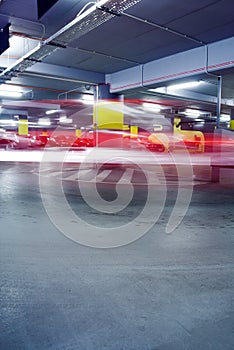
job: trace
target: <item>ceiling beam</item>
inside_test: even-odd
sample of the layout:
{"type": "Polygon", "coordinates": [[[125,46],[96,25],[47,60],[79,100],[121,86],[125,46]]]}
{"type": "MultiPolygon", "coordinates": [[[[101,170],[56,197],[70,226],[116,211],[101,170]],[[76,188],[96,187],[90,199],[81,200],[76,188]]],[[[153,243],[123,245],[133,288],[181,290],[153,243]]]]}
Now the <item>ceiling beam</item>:
{"type": "Polygon", "coordinates": [[[80,69],[73,68],[62,66],[44,63],[36,63],[35,65],[27,69],[27,72],[24,72],[25,75],[30,75],[30,73],[35,74],[40,77],[40,75],[47,76],[49,77],[47,78],[53,77],[63,79],[68,81],[71,80],[78,83],[78,82],[86,84],[94,84],[94,85],[105,82],[105,75],[101,73],[93,72],[80,69]]]}

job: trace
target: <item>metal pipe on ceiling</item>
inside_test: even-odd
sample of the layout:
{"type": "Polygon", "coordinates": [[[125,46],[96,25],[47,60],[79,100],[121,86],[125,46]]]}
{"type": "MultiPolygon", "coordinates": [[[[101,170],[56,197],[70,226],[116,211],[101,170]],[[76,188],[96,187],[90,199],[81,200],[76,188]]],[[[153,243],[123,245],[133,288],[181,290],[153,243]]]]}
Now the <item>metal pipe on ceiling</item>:
{"type": "Polygon", "coordinates": [[[120,13],[126,17],[133,19],[140,22],[157,28],[158,29],[165,31],[178,36],[184,39],[186,39],[194,42],[200,45],[207,45],[206,43],[202,41],[192,37],[186,34],[176,31],[165,26],[161,25],[158,24],[136,16],[129,14],[122,12],[124,13],[120,13]]]}

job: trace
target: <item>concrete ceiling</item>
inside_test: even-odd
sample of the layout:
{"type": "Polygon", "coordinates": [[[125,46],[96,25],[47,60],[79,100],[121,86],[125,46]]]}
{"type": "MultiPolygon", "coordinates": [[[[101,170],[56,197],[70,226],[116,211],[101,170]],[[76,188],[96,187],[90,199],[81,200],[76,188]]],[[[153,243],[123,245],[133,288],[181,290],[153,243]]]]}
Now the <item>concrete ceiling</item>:
{"type": "Polygon", "coordinates": [[[122,0],[108,0],[100,10],[100,1],[76,0],[59,0],[38,20],[37,0],[23,0],[19,1],[15,0],[1,0],[0,5],[0,28],[10,23],[10,48],[0,56],[0,80],[21,87],[26,93],[23,99],[50,99],[79,98],[84,93],[91,93],[94,85],[106,82],[110,83],[112,91],[123,94],[128,98],[160,101],[170,105],[200,107],[215,112],[217,89],[217,76],[222,74],[222,85],[223,111],[229,112],[234,104],[234,7],[233,0],[122,0]],[[37,45],[43,46],[43,50],[49,48],[49,53],[38,59],[25,69],[12,70],[14,74],[5,73],[10,66],[16,64],[20,58],[34,50],[37,45]],[[189,80],[200,80],[204,83],[197,88],[179,92],[175,95],[166,95],[153,89],[189,80]],[[79,21],[79,16],[83,16],[81,23],[88,26],[84,31],[81,26],[65,37],[63,28],[70,25],[72,21],[79,21]],[[137,74],[146,75],[147,84],[135,84],[137,74]],[[189,64],[186,76],[178,74],[178,70],[189,64]],[[197,69],[201,60],[203,69],[197,69]],[[129,82],[129,87],[125,87],[125,79],[129,82]],[[159,79],[157,73],[162,72],[159,79]]]}

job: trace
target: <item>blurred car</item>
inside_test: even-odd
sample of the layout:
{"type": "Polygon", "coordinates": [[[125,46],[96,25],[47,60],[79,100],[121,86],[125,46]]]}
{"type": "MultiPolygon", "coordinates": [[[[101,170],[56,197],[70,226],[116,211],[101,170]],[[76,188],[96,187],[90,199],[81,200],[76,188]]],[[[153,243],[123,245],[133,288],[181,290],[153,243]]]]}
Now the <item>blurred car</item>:
{"type": "Polygon", "coordinates": [[[33,138],[30,134],[26,135],[20,135],[16,134],[14,135],[15,141],[12,145],[12,148],[15,149],[21,149],[36,148],[41,147],[41,142],[38,140],[33,138]]]}
{"type": "Polygon", "coordinates": [[[80,137],[82,138],[77,138],[73,144],[72,147],[94,147],[94,143],[93,139],[89,138],[84,138],[80,137]]]}
{"type": "Polygon", "coordinates": [[[1,129],[0,132],[0,148],[6,148],[4,149],[13,148],[15,143],[17,142],[15,134],[11,133],[12,132],[7,132],[3,129],[1,129]]]}
{"type": "Polygon", "coordinates": [[[41,135],[36,135],[32,136],[32,140],[35,141],[35,145],[37,145],[37,147],[45,147],[49,141],[50,139],[51,138],[47,135],[39,134],[41,135]]]}

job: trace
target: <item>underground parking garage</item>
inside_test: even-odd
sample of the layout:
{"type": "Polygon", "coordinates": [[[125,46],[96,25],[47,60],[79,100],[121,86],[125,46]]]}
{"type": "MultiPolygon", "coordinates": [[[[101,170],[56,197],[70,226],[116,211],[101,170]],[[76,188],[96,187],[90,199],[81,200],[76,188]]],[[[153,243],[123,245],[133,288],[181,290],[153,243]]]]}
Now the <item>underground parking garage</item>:
{"type": "Polygon", "coordinates": [[[12,0],[2,0],[0,4],[0,197],[0,258],[1,288],[0,349],[7,350],[75,349],[154,350],[200,349],[227,350],[234,347],[233,311],[234,260],[233,256],[234,208],[234,154],[233,3],[228,0],[175,1],[129,0],[70,1],[60,0],[47,2],[23,0],[21,6],[12,0]]]}

